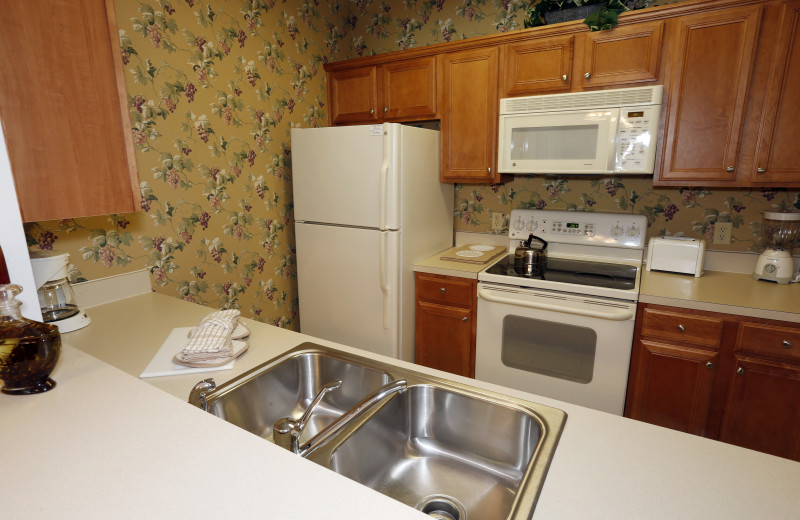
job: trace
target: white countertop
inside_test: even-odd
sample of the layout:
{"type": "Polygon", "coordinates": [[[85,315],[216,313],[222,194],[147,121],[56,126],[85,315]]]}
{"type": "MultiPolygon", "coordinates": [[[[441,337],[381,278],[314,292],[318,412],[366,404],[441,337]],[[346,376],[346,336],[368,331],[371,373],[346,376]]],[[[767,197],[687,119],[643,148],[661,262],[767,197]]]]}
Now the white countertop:
{"type": "MultiPolygon", "coordinates": [[[[147,294],[89,309],[94,323],[84,330],[64,335],[65,347],[53,377],[59,385],[49,393],[32,396],[0,396],[0,441],[4,446],[4,470],[0,479],[0,518],[208,518],[269,518],[286,513],[294,518],[371,519],[428,518],[408,507],[294,455],[185,403],[192,385],[208,376],[222,382],[313,337],[246,320],[252,331],[250,350],[228,371],[141,380],[136,379],[173,328],[194,325],[209,309],[158,294],[147,294]],[[116,368],[88,356],[87,352],[120,368],[116,368]]],[[[560,408],[569,415],[533,519],[770,519],[797,518],[800,510],[800,463],[449,374],[451,379],[560,408]]],[[[413,366],[421,372],[439,373],[428,368],[413,366]]],[[[364,351],[337,346],[364,355],[364,351]]]]}

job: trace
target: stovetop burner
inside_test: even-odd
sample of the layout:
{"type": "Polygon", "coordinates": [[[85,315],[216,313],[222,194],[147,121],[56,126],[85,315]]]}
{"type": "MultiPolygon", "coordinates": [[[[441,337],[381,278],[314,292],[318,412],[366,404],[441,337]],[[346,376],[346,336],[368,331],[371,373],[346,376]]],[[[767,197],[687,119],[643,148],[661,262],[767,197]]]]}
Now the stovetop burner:
{"type": "Polygon", "coordinates": [[[571,284],[627,290],[634,290],[636,282],[637,267],[629,265],[611,263],[593,262],[572,259],[548,257],[544,266],[539,272],[528,274],[516,266],[514,260],[514,255],[509,255],[486,269],[486,273],[516,278],[545,280],[571,284]]]}

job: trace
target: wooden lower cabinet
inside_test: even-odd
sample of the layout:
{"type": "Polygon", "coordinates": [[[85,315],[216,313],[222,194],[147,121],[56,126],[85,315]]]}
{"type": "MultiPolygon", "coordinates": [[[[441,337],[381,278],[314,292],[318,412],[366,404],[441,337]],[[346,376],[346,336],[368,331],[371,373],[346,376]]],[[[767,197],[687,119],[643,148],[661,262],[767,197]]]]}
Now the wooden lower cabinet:
{"type": "Polygon", "coordinates": [[[474,377],[476,316],[476,296],[477,280],[421,273],[416,273],[416,363],[425,366],[469,377],[474,377]]]}
{"type": "Polygon", "coordinates": [[[626,417],[714,439],[778,456],[800,461],[800,342],[800,324],[645,304],[639,304],[625,411],[626,417]]]}

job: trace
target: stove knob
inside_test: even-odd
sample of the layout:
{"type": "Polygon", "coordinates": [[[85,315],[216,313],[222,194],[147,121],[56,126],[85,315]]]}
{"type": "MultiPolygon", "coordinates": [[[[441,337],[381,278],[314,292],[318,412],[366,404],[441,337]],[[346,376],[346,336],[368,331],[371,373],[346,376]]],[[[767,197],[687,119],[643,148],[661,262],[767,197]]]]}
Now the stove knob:
{"type": "Polygon", "coordinates": [[[623,234],[624,230],[620,225],[613,225],[611,229],[611,233],[612,237],[619,237],[623,234]]]}
{"type": "Polygon", "coordinates": [[[525,224],[522,219],[520,219],[518,218],[514,223],[514,227],[516,230],[520,230],[524,229],[525,225],[525,224]]]}
{"type": "Polygon", "coordinates": [[[634,238],[640,235],[640,229],[634,225],[629,228],[628,227],[627,235],[630,237],[634,238]]]}

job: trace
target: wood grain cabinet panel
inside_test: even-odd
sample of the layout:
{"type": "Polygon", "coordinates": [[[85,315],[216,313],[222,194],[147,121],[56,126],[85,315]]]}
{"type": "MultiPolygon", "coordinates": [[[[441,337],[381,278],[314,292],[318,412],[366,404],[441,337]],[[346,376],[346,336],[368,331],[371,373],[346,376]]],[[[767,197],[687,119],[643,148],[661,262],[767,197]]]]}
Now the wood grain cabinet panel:
{"type": "Polygon", "coordinates": [[[114,8],[112,0],[85,0],[78,2],[47,0],[28,0],[21,2],[4,2],[0,14],[0,62],[4,68],[0,75],[0,109],[10,161],[24,220],[28,222],[136,211],[140,208],[140,194],[114,8]]]}
{"type": "Polygon", "coordinates": [[[645,308],[642,316],[641,326],[643,336],[686,343],[690,343],[717,349],[720,341],[723,327],[723,319],[707,316],[690,314],[683,312],[672,312],[667,310],[645,308]]]}
{"type": "Polygon", "coordinates": [[[672,76],[667,89],[669,93],[663,152],[662,168],[658,179],[666,181],[678,180],[695,184],[707,181],[735,181],[736,172],[755,45],[760,22],[761,6],[757,5],[715,12],[683,16],[674,20],[678,35],[672,55],[672,76]]]}
{"type": "Polygon", "coordinates": [[[791,459],[800,460],[800,377],[800,367],[753,358],[737,356],[720,440],[740,446],[791,459]]]}
{"type": "Polygon", "coordinates": [[[477,299],[476,300],[477,280],[421,273],[416,273],[416,362],[421,365],[469,377],[474,377],[477,299]]]}
{"type": "Polygon", "coordinates": [[[763,109],[755,160],[751,180],[755,183],[800,183],[800,161],[798,157],[798,144],[800,140],[800,63],[800,0],[787,1],[782,12],[779,32],[768,83],[766,101],[763,109]]]}
{"type": "Polygon", "coordinates": [[[665,344],[642,340],[636,347],[639,351],[637,366],[635,368],[637,374],[631,407],[630,417],[639,420],[688,433],[699,435],[706,435],[712,387],[717,368],[718,352],[696,348],[665,344]]]}
{"type": "Polygon", "coordinates": [[[491,183],[500,181],[496,172],[497,152],[497,135],[499,104],[498,85],[499,47],[487,47],[445,54],[441,60],[442,93],[441,100],[441,161],[440,178],[442,182],[491,183]]]}
{"type": "Polygon", "coordinates": [[[360,122],[377,122],[381,116],[378,106],[378,79],[376,66],[367,66],[334,71],[328,75],[328,86],[329,102],[331,109],[331,119],[333,124],[342,124],[360,122]]]}
{"type": "Polygon", "coordinates": [[[572,84],[572,67],[575,35],[537,39],[533,41],[503,45],[503,97],[508,97],[565,91],[569,91],[572,84]]]}
{"type": "Polygon", "coordinates": [[[436,115],[436,60],[434,56],[416,59],[391,62],[381,66],[380,71],[382,78],[382,107],[384,120],[388,121],[416,119],[434,119],[436,115]]]}
{"type": "Polygon", "coordinates": [[[664,22],[628,25],[605,31],[592,32],[584,35],[584,56],[582,69],[576,70],[578,80],[585,87],[606,87],[654,82],[659,78],[664,22]]]}

